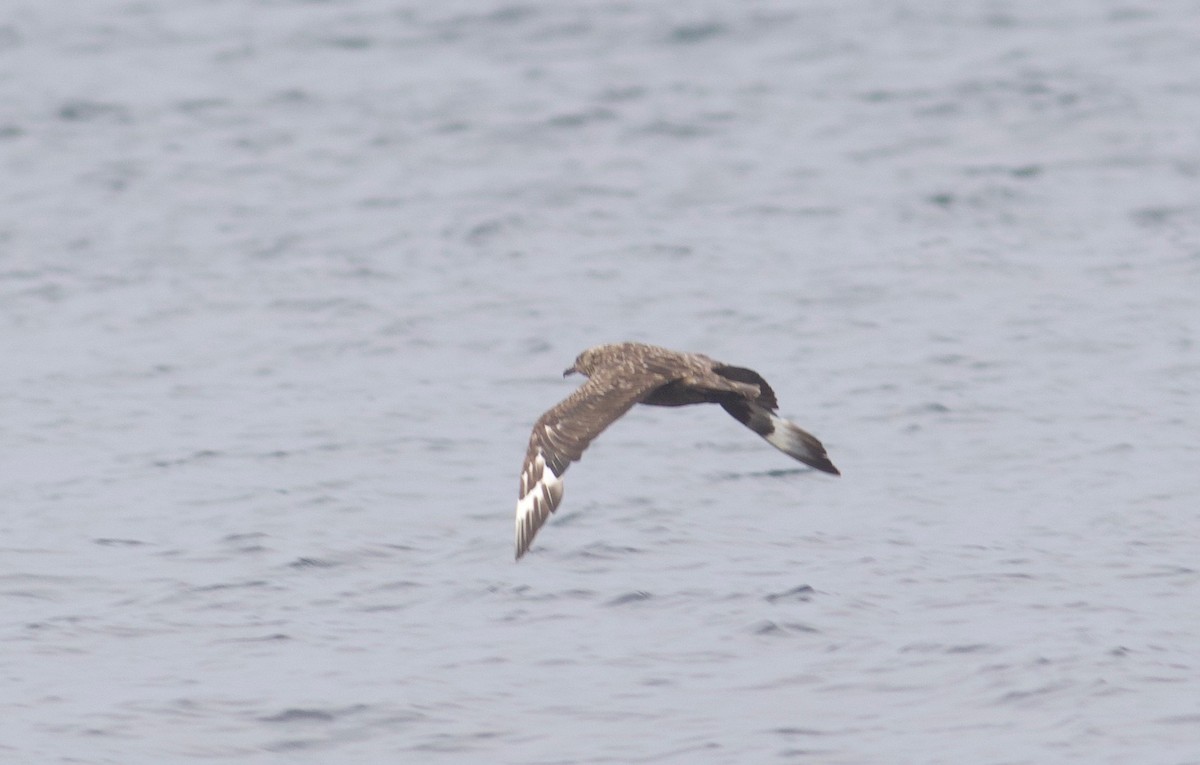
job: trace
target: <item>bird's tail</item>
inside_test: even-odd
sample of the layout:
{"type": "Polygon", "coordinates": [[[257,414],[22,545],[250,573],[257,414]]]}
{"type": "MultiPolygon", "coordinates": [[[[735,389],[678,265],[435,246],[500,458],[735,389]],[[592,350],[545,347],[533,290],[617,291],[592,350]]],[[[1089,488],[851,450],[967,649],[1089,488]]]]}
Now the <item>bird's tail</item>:
{"type": "Polygon", "coordinates": [[[840,472],[831,462],[822,443],[814,436],[762,406],[742,400],[721,403],[725,410],[741,423],[759,435],[776,448],[794,458],[818,470],[840,476],[840,472]]]}

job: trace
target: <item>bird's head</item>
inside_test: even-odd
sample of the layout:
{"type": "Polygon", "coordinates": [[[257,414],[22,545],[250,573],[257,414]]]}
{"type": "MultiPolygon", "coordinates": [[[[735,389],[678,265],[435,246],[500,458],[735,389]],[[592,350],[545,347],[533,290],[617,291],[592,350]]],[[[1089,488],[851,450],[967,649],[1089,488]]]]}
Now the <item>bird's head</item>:
{"type": "Polygon", "coordinates": [[[588,377],[592,375],[593,371],[596,367],[600,353],[605,346],[599,346],[583,351],[576,359],[572,366],[564,370],[563,376],[566,377],[572,374],[580,373],[588,377]]]}

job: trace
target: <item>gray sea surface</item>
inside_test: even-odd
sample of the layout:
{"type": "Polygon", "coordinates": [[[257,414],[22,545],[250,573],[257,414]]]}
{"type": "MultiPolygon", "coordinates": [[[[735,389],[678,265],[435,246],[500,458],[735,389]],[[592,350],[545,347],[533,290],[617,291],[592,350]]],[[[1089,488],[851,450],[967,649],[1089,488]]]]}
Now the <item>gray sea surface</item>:
{"type": "Polygon", "coordinates": [[[1200,5],[1191,0],[948,2],[564,2],[325,0],[6,0],[0,13],[0,755],[3,763],[763,763],[1200,764],[1200,5]],[[606,432],[567,475],[565,501],[520,564],[513,561],[513,517],[520,464],[533,421],[577,384],[558,376],[583,347],[619,339],[657,343],[759,370],[778,392],[782,412],[824,440],[842,478],[803,470],[714,407],[637,408],[606,432]]]}

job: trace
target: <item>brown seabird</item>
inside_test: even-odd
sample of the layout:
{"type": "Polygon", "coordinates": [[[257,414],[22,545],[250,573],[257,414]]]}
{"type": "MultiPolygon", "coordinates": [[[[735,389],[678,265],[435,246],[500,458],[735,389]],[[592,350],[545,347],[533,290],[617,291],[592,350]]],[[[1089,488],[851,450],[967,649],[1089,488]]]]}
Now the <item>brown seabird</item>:
{"type": "Polygon", "coordinates": [[[801,462],[828,473],[840,475],[818,439],[775,413],[778,407],[775,393],[756,371],[721,363],[701,354],[680,352],[640,343],[605,344],[585,350],[563,374],[583,373],[589,381],[541,416],[534,425],[522,471],[515,523],[517,560],[525,554],[538,530],[561,502],[563,491],[562,478],[571,462],[578,461],[591,441],[635,404],[678,406],[705,403],[719,403],[730,415],[778,449],[801,462]]]}

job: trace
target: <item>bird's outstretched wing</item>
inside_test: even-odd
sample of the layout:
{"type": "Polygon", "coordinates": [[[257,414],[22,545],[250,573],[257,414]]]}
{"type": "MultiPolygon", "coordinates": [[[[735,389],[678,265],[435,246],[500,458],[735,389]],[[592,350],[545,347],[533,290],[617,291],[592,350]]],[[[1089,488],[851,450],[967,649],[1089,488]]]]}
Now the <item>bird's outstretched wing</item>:
{"type": "Polygon", "coordinates": [[[748,428],[759,435],[776,448],[797,460],[824,472],[836,475],[841,474],[830,460],[823,445],[817,438],[777,414],[778,403],[774,392],[766,381],[754,370],[717,363],[712,370],[720,376],[733,381],[755,385],[758,389],[758,396],[728,396],[716,399],[728,413],[748,428]]]}
{"type": "Polygon", "coordinates": [[[632,375],[627,371],[621,374],[596,374],[571,395],[543,414],[534,425],[523,466],[515,518],[516,559],[525,554],[538,530],[560,503],[563,493],[562,478],[571,462],[579,460],[590,442],[634,405],[655,389],[670,381],[670,377],[659,372],[641,371],[632,375]]]}
{"type": "Polygon", "coordinates": [[[729,399],[721,402],[722,407],[736,419],[776,448],[797,460],[821,471],[840,476],[840,472],[831,462],[823,445],[816,437],[757,402],[748,400],[729,399]]]}

